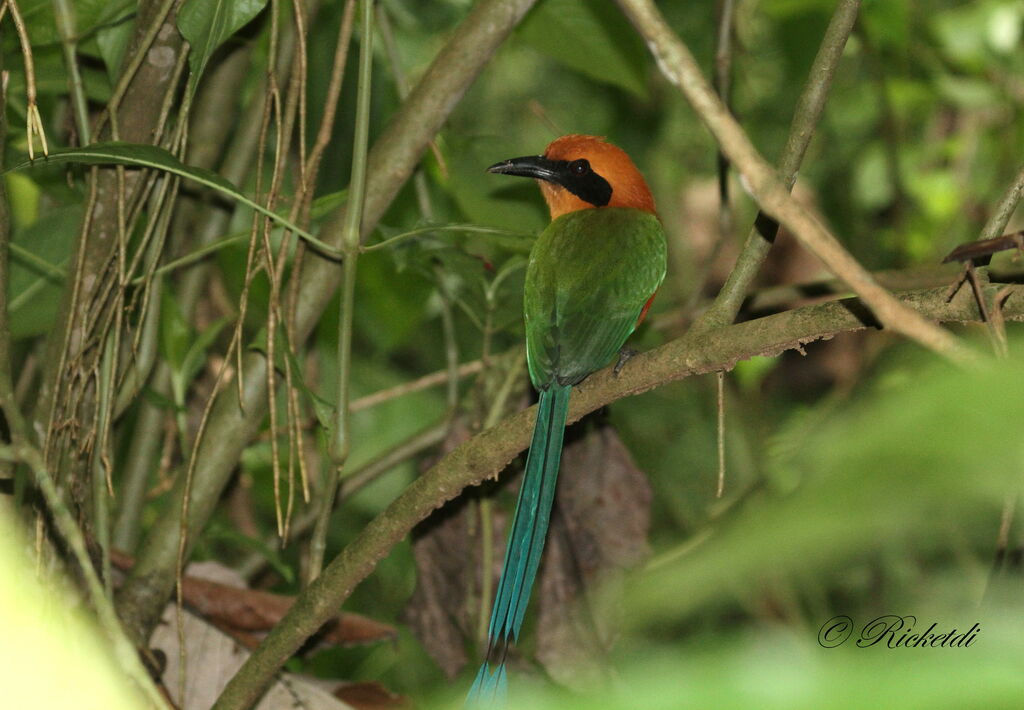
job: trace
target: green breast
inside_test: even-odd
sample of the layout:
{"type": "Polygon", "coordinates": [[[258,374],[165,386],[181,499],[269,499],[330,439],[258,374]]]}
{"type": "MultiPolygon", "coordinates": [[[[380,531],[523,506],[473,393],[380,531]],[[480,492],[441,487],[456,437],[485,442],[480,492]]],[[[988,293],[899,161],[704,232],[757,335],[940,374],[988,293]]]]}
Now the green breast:
{"type": "Polygon", "coordinates": [[[629,208],[595,208],[568,213],[554,220],[538,239],[532,250],[527,271],[524,303],[529,371],[535,387],[542,390],[553,381],[574,385],[592,372],[608,364],[634,329],[641,310],[663,280],[666,268],[666,248],[664,230],[657,217],[645,211],[629,208]]]}

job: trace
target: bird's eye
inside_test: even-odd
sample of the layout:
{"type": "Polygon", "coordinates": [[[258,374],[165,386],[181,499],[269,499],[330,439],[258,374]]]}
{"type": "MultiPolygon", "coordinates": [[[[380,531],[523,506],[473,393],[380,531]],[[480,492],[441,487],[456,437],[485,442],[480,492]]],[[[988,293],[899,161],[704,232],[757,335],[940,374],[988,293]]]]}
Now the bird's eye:
{"type": "Polygon", "coordinates": [[[570,165],[570,169],[574,175],[582,175],[586,173],[590,170],[589,162],[585,159],[579,159],[574,161],[570,165]]]}

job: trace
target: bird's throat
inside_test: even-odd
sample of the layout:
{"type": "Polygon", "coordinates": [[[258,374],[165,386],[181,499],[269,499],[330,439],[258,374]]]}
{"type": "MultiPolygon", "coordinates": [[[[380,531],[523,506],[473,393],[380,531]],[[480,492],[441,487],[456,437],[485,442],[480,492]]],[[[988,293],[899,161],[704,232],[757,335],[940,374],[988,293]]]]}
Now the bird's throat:
{"type": "Polygon", "coordinates": [[[584,209],[595,209],[595,205],[577,196],[562,186],[542,180],[538,181],[542,194],[549,208],[551,221],[565,214],[584,209]]]}

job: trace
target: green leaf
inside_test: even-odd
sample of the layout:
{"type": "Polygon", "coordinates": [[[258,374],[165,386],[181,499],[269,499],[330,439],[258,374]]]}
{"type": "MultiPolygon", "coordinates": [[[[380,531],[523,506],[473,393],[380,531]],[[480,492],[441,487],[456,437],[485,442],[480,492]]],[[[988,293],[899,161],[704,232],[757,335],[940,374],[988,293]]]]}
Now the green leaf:
{"type": "MultiPolygon", "coordinates": [[[[136,0],[76,0],[72,4],[76,34],[80,42],[88,37],[100,27],[109,24],[116,19],[135,12],[136,0]]],[[[57,28],[52,0],[20,0],[19,7],[26,26],[26,30],[33,47],[56,45],[61,41],[57,28]]]]}
{"type": "Polygon", "coordinates": [[[161,306],[161,339],[162,353],[172,371],[177,373],[182,370],[192,337],[192,332],[179,307],[172,297],[165,294],[161,306]]]}
{"type": "Polygon", "coordinates": [[[82,209],[79,204],[45,211],[32,226],[15,231],[12,242],[12,251],[8,289],[11,337],[17,339],[33,336],[48,331],[55,319],[62,291],[60,280],[55,277],[51,269],[43,268],[36,260],[57,267],[68,260],[81,220],[82,209]],[[22,251],[32,256],[23,256],[22,251]]]}
{"type": "Polygon", "coordinates": [[[341,256],[340,252],[299,227],[286,218],[253,201],[236,188],[232,183],[214,172],[199,167],[186,165],[171,153],[157,146],[125,142],[108,142],[94,144],[81,148],[52,150],[47,157],[23,161],[5,172],[43,165],[70,163],[89,165],[115,164],[156,169],[175,174],[212,189],[265,215],[314,245],[326,254],[332,256],[341,256]]]}
{"type": "Polygon", "coordinates": [[[230,37],[259,14],[266,5],[266,0],[187,0],[178,12],[177,25],[180,32],[190,45],[190,75],[188,85],[188,93],[193,94],[209,59],[217,49],[230,37]]]}
{"type": "Polygon", "coordinates": [[[646,81],[647,53],[642,42],[611,0],[545,0],[531,13],[521,26],[518,35],[529,44],[556,60],[596,80],[620,87],[639,96],[646,95],[646,81]]]}

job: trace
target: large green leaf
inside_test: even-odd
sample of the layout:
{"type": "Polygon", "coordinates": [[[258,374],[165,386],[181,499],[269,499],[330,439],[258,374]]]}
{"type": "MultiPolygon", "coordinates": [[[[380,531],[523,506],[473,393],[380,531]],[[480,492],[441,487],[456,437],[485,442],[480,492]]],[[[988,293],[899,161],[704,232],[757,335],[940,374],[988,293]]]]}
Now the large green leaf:
{"type": "Polygon", "coordinates": [[[71,148],[51,151],[47,157],[34,160],[25,160],[8,170],[18,170],[41,165],[65,163],[74,163],[90,165],[114,164],[157,169],[184,177],[212,189],[265,215],[301,237],[329,255],[340,255],[336,249],[319,240],[284,217],[251,200],[229,181],[214,172],[201,168],[184,164],[168,151],[156,146],[124,142],[96,143],[82,148],[71,148]]]}
{"type": "Polygon", "coordinates": [[[611,0],[545,0],[531,13],[520,27],[519,36],[534,47],[569,67],[600,81],[615,85],[641,96],[646,93],[646,71],[647,53],[642,42],[611,0]]]}
{"type": "Polygon", "coordinates": [[[254,18],[266,6],[266,0],[187,0],[178,12],[177,21],[178,28],[182,35],[190,43],[190,74],[188,86],[189,93],[193,95],[207,63],[214,52],[231,36],[254,18]]]}

